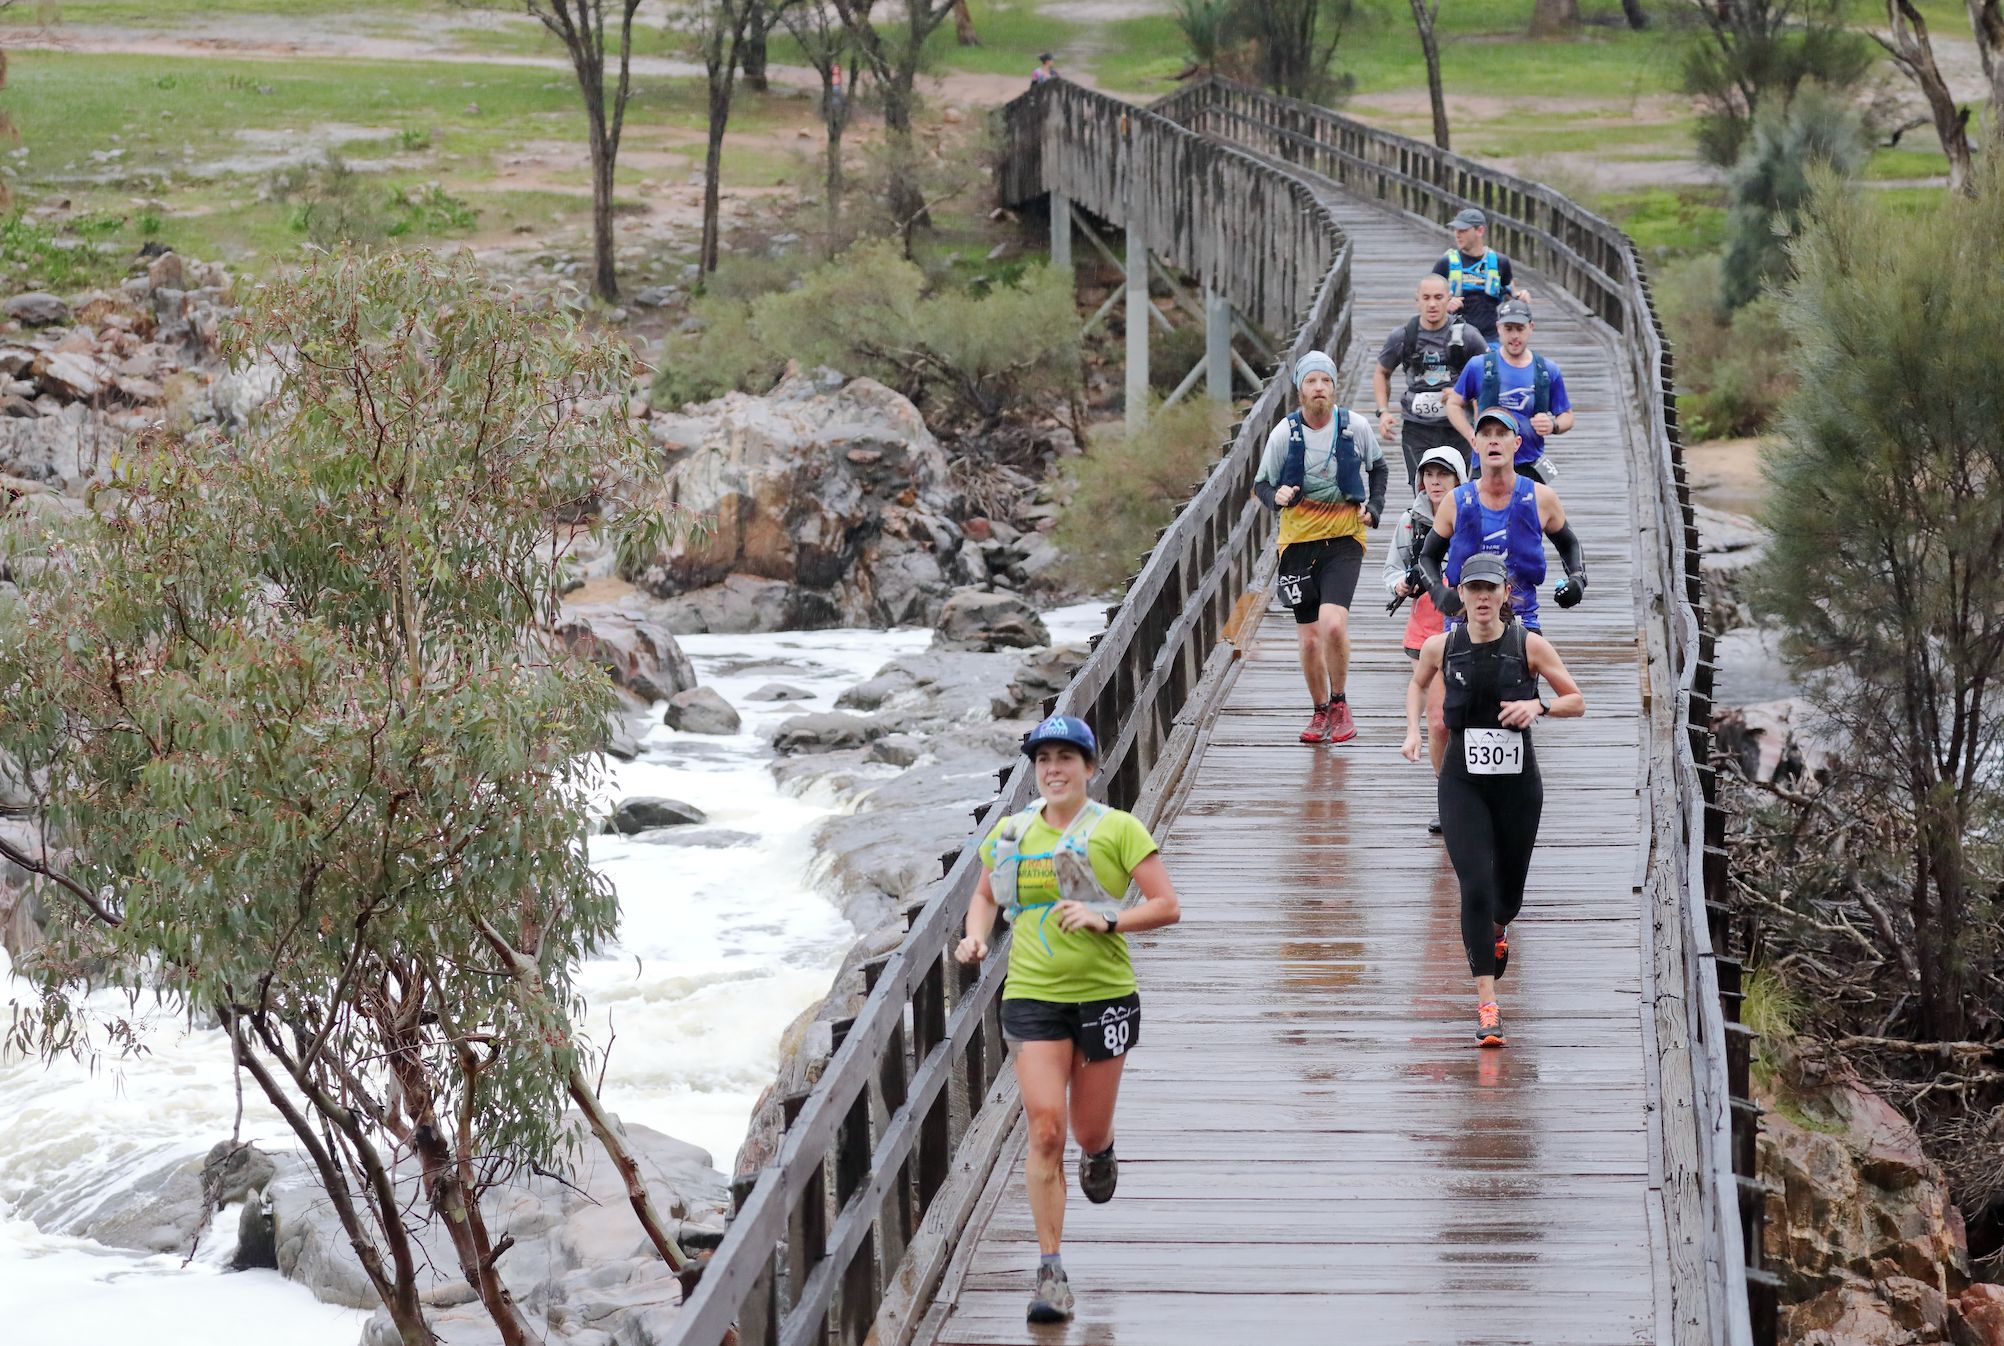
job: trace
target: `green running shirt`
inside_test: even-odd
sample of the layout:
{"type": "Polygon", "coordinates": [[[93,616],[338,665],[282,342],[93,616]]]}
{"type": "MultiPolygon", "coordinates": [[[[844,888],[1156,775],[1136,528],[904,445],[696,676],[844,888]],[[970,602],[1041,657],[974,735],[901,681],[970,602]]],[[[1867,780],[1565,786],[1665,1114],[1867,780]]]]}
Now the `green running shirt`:
{"type": "MultiPolygon", "coordinates": [[[[1137,988],[1125,936],[1091,931],[1064,932],[1050,906],[1030,907],[1032,903],[1056,903],[1060,896],[1052,860],[1023,858],[1017,861],[1016,900],[1026,907],[1016,919],[1003,998],[1073,1003],[1119,998],[1135,992],[1137,988]]],[[[1091,835],[1086,851],[1095,875],[1111,902],[1122,898],[1130,884],[1134,867],[1160,849],[1145,827],[1128,812],[1109,808],[1091,835]]],[[[1055,850],[1062,834],[1037,815],[1016,846],[1020,857],[1038,856],[1055,850]]],[[[979,850],[985,866],[992,870],[1004,818],[998,821],[979,850]]]]}

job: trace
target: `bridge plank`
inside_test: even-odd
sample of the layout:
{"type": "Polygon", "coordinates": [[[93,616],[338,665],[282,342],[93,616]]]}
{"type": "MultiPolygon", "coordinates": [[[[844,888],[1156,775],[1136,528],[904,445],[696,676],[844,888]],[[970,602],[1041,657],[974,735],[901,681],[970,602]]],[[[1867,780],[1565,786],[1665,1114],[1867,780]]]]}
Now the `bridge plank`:
{"type": "MultiPolygon", "coordinates": [[[[1588,695],[1590,718],[1537,730],[1547,800],[1541,842],[1502,995],[1513,1044],[1500,1054],[1471,1046],[1472,996],[1459,940],[1457,892],[1441,847],[1422,830],[1433,808],[1430,773],[1397,757],[1409,664],[1397,648],[1405,617],[1386,618],[1376,576],[1389,530],[1373,535],[1352,619],[1351,697],[1361,733],[1350,745],[1310,748],[1292,741],[1307,712],[1288,615],[1270,608],[1200,751],[1180,813],[1160,839],[1186,908],[1182,926],[1134,940],[1144,999],[1144,1043],[1129,1062],[1119,1120],[1121,1192],[1104,1208],[1071,1197],[1065,1253],[1080,1312],[1069,1327],[1028,1329],[1023,1319],[1036,1253],[1017,1148],[995,1171],[946,1311],[932,1317],[936,1343],[1261,1343],[1384,1342],[1654,1342],[1659,1336],[1641,981],[1643,899],[1635,887],[1643,736],[1622,378],[1615,336],[1526,271],[1538,318],[1536,345],[1564,367],[1580,428],[1553,441],[1562,499],[1589,552],[1588,603],[1545,623],[1588,695]]],[[[1382,338],[1411,313],[1412,286],[1446,245],[1446,234],[1323,185],[1317,192],[1353,243],[1354,341],[1340,359],[1354,406],[1382,338]]]]}

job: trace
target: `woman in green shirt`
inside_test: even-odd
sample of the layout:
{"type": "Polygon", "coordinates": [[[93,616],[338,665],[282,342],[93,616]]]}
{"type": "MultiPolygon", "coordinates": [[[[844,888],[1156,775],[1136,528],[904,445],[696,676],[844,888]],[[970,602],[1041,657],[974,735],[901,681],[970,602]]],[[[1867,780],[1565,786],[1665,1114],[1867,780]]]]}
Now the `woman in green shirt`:
{"type": "Polygon", "coordinates": [[[1065,1205],[1063,1160],[1067,1122],[1082,1151],[1080,1189],[1096,1204],[1111,1199],[1117,1180],[1113,1118],[1124,1059],[1139,1039],[1140,1005],[1125,935],[1172,925],[1180,916],[1178,899],[1151,835],[1134,816],[1088,799],[1087,787],[1097,767],[1097,744],[1090,728],[1079,718],[1059,715],[1046,719],[1024,739],[1042,798],[1038,804],[998,822],[980,849],[986,869],[971,900],[955,957],[964,964],[983,960],[998,911],[1006,911],[1016,926],[1002,998],[1001,1023],[1009,1042],[1030,1134],[1025,1176],[1042,1258],[1028,1316],[1032,1322],[1058,1322],[1072,1317],[1074,1300],[1059,1257],[1065,1205]],[[1132,882],[1145,900],[1125,910],[1118,903],[1132,882]]]}

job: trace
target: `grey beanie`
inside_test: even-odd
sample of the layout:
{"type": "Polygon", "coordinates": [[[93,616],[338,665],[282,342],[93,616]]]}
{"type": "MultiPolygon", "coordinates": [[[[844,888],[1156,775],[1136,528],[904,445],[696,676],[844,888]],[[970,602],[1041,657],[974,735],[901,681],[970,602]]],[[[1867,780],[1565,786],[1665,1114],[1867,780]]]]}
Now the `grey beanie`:
{"type": "Polygon", "coordinates": [[[1328,354],[1319,350],[1311,350],[1297,361],[1293,374],[1293,382],[1298,391],[1308,373],[1325,372],[1334,382],[1337,377],[1337,366],[1328,354]]]}

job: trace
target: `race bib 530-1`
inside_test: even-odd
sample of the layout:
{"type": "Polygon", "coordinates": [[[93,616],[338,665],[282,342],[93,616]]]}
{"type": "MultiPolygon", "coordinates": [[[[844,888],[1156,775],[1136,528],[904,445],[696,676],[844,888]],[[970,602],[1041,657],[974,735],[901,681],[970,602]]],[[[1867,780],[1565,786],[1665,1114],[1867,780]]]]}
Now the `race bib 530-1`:
{"type": "Polygon", "coordinates": [[[1469,728],[1464,731],[1465,766],[1471,775],[1489,775],[1522,774],[1524,759],[1524,736],[1520,731],[1502,728],[1469,728]]]}

